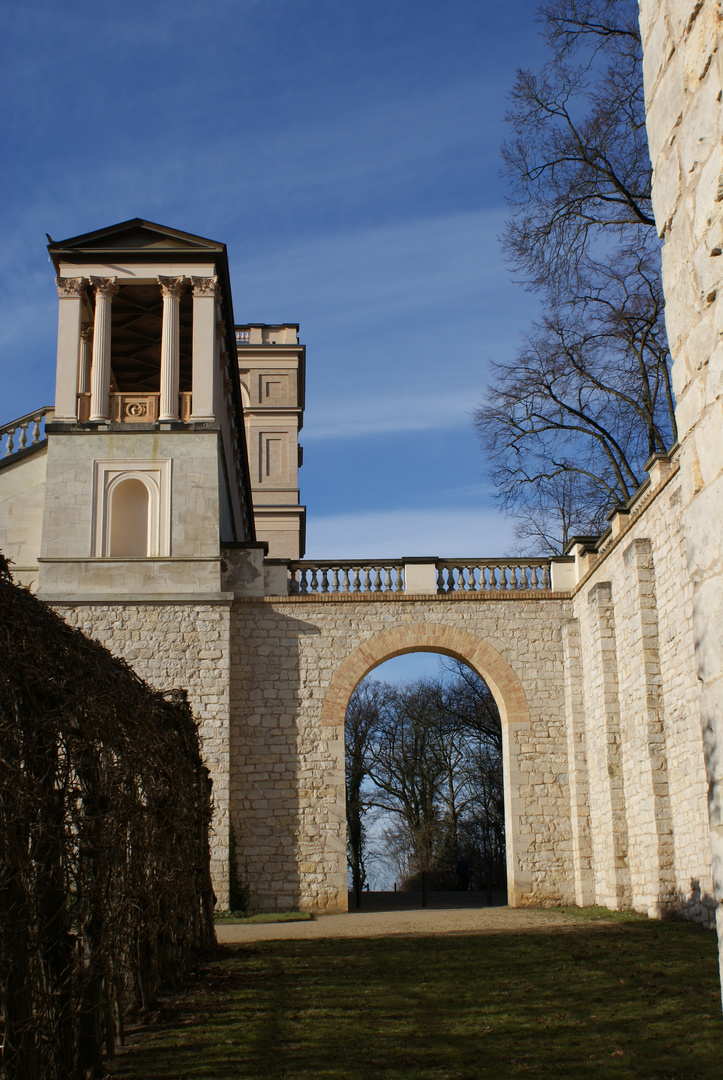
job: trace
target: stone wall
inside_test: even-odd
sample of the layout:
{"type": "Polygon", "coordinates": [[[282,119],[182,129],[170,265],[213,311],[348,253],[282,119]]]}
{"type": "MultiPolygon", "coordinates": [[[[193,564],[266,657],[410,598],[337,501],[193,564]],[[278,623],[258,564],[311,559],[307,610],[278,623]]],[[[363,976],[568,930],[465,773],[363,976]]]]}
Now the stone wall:
{"type": "Polygon", "coordinates": [[[659,234],[663,240],[663,279],[666,301],[666,321],[672,357],[681,453],[681,508],[686,540],[688,569],[694,585],[693,614],[697,674],[702,683],[701,714],[709,787],[709,815],[722,973],[723,967],[723,340],[723,143],[721,9],[716,0],[640,0],[640,20],[643,43],[648,136],[653,167],[653,202],[659,234]]]}
{"type": "Polygon", "coordinates": [[[706,784],[700,732],[699,690],[695,676],[691,584],[686,571],[685,548],[680,519],[681,477],[675,465],[604,547],[599,561],[581,584],[574,599],[574,623],[568,628],[567,676],[573,687],[568,694],[568,737],[576,746],[571,758],[572,788],[580,791],[577,845],[591,856],[579,869],[578,895],[613,908],[630,907],[656,917],[672,909],[703,922],[711,922],[714,907],[706,823],[706,784]]]}
{"type": "Polygon", "coordinates": [[[676,464],[656,464],[652,483],[613,527],[572,594],[527,591],[417,595],[390,593],[242,597],[197,601],[55,604],[64,617],[123,657],[155,687],[185,686],[200,725],[204,753],[214,778],[213,878],[221,906],[227,904],[229,826],[234,824],[240,876],[256,909],[344,910],[347,896],[344,788],[344,716],[353,687],[382,661],[406,651],[437,651],[463,660],[480,673],[494,693],[502,717],[509,898],[511,903],[599,903],[615,908],[630,907],[657,916],[674,909],[707,923],[713,909],[698,687],[693,664],[692,593],[680,520],[681,474],[676,464]]]}
{"type": "Polygon", "coordinates": [[[124,658],[143,679],[157,689],[185,688],[199,727],[202,753],[212,775],[214,816],[211,838],[211,870],[218,903],[222,909],[228,906],[229,776],[229,603],[157,604],[148,603],[53,605],[66,621],[100,642],[114,654],[124,658]]]}
{"type": "Polygon", "coordinates": [[[231,749],[232,817],[238,839],[240,873],[250,886],[252,906],[267,909],[298,906],[319,910],[344,910],[347,896],[343,736],[344,712],[354,686],[371,668],[392,656],[417,649],[438,650],[468,662],[486,678],[495,692],[503,716],[509,875],[512,902],[574,902],[562,659],[562,627],[571,615],[571,602],[563,598],[535,598],[523,593],[516,599],[497,594],[419,597],[394,594],[269,598],[234,602],[231,627],[232,739],[231,749]]]}

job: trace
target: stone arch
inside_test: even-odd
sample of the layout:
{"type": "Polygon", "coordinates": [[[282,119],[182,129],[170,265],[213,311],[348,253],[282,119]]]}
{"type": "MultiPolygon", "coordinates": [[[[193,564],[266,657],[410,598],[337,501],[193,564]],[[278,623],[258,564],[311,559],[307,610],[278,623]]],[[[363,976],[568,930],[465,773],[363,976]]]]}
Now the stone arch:
{"type": "Polygon", "coordinates": [[[529,712],[522,684],[510,665],[492,645],[464,630],[442,624],[416,623],[396,626],[377,635],[352,651],[335,672],[324,699],[321,716],[324,724],[344,725],[346,709],[353,690],[375,667],[396,656],[411,652],[426,651],[440,653],[463,661],[480,674],[492,691],[498,706],[503,725],[529,723],[529,712]]]}
{"type": "MultiPolygon", "coordinates": [[[[531,881],[524,857],[529,842],[519,826],[523,808],[520,787],[523,779],[518,762],[522,738],[530,725],[530,711],[521,681],[506,659],[489,643],[463,629],[443,624],[412,623],[398,625],[372,637],[352,651],[342,662],[333,675],[322,705],[321,724],[335,728],[336,744],[341,747],[341,761],[336,765],[342,776],[340,795],[342,806],[344,788],[343,737],[346,709],[353,690],[373,669],[389,659],[409,652],[428,651],[443,654],[465,662],[484,679],[495,697],[502,723],[504,795],[508,892],[508,905],[517,906],[530,895],[531,881]]],[[[346,861],[344,857],[344,890],[346,878],[346,861]]]]}

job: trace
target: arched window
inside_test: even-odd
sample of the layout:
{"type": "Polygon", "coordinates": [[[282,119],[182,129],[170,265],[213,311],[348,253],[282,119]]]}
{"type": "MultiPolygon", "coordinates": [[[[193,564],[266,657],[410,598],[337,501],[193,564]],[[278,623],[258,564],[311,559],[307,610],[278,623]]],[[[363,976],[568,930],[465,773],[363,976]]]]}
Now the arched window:
{"type": "Polygon", "coordinates": [[[144,482],[135,478],[127,478],[114,485],[111,494],[110,517],[110,545],[109,556],[114,557],[146,557],[149,553],[149,490],[144,482]]]}

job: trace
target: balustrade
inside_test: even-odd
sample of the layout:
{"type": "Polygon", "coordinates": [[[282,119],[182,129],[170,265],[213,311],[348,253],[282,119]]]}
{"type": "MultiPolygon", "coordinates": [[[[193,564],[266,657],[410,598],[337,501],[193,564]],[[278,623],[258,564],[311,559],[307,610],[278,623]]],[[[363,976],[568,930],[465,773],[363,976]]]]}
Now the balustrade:
{"type": "MultiPolygon", "coordinates": [[[[114,423],[157,423],[159,416],[160,392],[144,393],[132,393],[110,392],[110,420],[114,423]]],[[[191,418],[192,404],[192,393],[184,391],[179,394],[179,417],[182,422],[189,422],[191,418]]],[[[78,419],[81,423],[88,421],[90,414],[90,393],[80,393],[78,397],[78,419]]]]}
{"type": "Polygon", "coordinates": [[[0,427],[0,460],[4,460],[24,450],[44,444],[46,440],[45,429],[45,424],[48,419],[52,420],[55,410],[51,407],[45,407],[0,427]]]}
{"type": "Polygon", "coordinates": [[[360,561],[303,561],[290,563],[290,594],[334,594],[404,592],[404,567],[400,560],[383,560],[365,563],[360,561]]]}
{"type": "Polygon", "coordinates": [[[437,564],[437,584],[439,593],[529,590],[547,590],[551,589],[550,561],[543,559],[525,559],[513,560],[505,559],[483,560],[476,559],[464,560],[441,560],[437,564]]]}
{"type": "MultiPolygon", "coordinates": [[[[404,564],[402,560],[358,561],[299,561],[290,563],[290,593],[298,595],[307,594],[400,593],[405,591],[404,564]]],[[[529,559],[462,559],[437,561],[437,593],[442,594],[466,592],[473,593],[496,591],[542,591],[551,589],[550,561],[545,559],[529,559]]]]}

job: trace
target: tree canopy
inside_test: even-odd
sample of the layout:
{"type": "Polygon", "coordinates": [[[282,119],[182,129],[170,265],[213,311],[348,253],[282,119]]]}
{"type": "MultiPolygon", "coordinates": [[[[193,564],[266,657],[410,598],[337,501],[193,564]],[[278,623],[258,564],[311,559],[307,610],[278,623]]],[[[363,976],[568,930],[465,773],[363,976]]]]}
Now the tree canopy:
{"type": "Polygon", "coordinates": [[[669,450],[676,433],[657,238],[651,204],[651,170],[645,126],[641,49],[636,0],[548,0],[540,5],[538,17],[551,57],[539,73],[520,69],[513,88],[508,119],[512,135],[502,150],[511,214],[502,243],[515,278],[540,296],[541,312],[512,364],[497,364],[485,400],[476,413],[476,423],[499,502],[518,519],[518,537],[540,551],[561,552],[572,534],[599,532],[612,505],[627,502],[643,479],[643,465],[652,454],[669,450]]]}
{"type": "Polygon", "coordinates": [[[424,870],[439,887],[451,888],[455,881],[455,866],[461,854],[468,860],[473,882],[504,885],[504,829],[500,715],[487,685],[465,665],[455,664],[448,676],[418,680],[404,687],[366,680],[354,692],[346,714],[346,761],[348,856],[352,887],[362,889],[366,881],[368,848],[366,820],[370,814],[383,817],[385,853],[402,883],[409,884],[424,870]]]}

